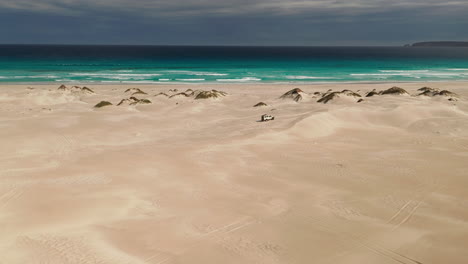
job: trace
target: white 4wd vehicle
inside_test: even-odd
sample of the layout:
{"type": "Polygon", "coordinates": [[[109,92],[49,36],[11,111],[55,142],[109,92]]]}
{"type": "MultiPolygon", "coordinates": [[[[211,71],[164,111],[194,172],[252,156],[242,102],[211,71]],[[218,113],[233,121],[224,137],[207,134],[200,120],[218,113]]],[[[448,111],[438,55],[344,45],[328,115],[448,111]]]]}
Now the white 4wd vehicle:
{"type": "Polygon", "coordinates": [[[261,121],[264,122],[272,120],[274,120],[274,117],[270,115],[265,114],[261,116],[261,121]]]}

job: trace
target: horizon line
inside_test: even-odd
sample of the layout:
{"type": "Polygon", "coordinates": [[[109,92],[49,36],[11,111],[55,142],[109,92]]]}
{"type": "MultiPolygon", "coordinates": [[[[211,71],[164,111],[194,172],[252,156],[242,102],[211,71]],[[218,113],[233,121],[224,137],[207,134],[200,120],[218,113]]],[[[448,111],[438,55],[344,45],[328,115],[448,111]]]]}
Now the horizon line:
{"type": "Polygon", "coordinates": [[[30,43],[0,43],[0,46],[136,46],[159,47],[403,47],[408,44],[396,45],[239,45],[217,44],[205,44],[207,45],[199,44],[83,44],[61,43],[62,44],[54,43],[40,43],[36,44],[30,43]]]}

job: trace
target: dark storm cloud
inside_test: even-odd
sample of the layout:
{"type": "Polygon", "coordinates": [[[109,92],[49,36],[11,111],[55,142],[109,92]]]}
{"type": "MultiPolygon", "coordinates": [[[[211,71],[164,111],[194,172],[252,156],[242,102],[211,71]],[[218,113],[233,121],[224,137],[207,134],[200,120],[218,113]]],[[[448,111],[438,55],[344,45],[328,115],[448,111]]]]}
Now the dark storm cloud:
{"type": "Polygon", "coordinates": [[[260,13],[270,13],[274,15],[290,15],[311,12],[329,12],[333,14],[360,14],[382,10],[388,11],[401,9],[432,8],[436,9],[441,8],[457,10],[461,9],[468,10],[468,1],[462,1],[414,0],[413,1],[393,0],[314,0],[310,1],[298,0],[227,0],[223,1],[215,0],[141,0],[137,1],[131,0],[102,0],[96,1],[88,0],[3,0],[0,3],[0,9],[21,10],[34,12],[55,13],[79,16],[91,10],[98,10],[116,12],[133,13],[139,16],[209,16],[240,15],[260,13]]]}
{"type": "Polygon", "coordinates": [[[430,0],[403,1],[399,0],[338,0],[334,1],[266,0],[231,0],[227,1],[203,0],[173,0],[169,1],[155,0],[132,1],[128,0],[13,0],[0,0],[0,43],[70,43],[149,44],[182,44],[311,45],[390,45],[423,40],[452,39],[468,39],[468,1],[451,1],[445,2],[430,0]]]}

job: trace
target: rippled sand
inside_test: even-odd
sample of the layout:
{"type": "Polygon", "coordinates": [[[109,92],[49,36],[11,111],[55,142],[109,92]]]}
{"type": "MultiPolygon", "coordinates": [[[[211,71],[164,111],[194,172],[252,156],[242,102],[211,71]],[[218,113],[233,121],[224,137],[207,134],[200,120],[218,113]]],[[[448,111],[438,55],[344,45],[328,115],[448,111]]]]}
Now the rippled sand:
{"type": "Polygon", "coordinates": [[[309,96],[298,102],[278,98],[289,90],[299,86],[307,95],[319,91],[351,89],[362,94],[375,88],[382,91],[393,84],[267,85],[198,85],[136,86],[149,95],[137,95],[152,101],[150,105],[116,106],[119,101],[130,96],[125,90],[134,86],[87,86],[96,91],[94,95],[57,91],[58,86],[16,85],[0,87],[0,264],[51,263],[55,264],[192,263],[349,263],[353,264],[372,263],[467,263],[468,253],[468,82],[396,84],[414,95],[423,85],[447,89],[460,95],[459,101],[448,101],[446,97],[373,96],[358,104],[355,99],[343,98],[324,104],[317,103],[317,98],[309,96]],[[186,96],[170,98],[153,95],[173,89],[184,91],[188,88],[224,90],[228,95],[218,99],[195,100],[186,96]],[[263,113],[275,116],[274,122],[257,122],[263,113]],[[92,107],[103,99],[115,105],[96,109],[92,107]],[[269,106],[252,107],[261,101],[269,106]]]}

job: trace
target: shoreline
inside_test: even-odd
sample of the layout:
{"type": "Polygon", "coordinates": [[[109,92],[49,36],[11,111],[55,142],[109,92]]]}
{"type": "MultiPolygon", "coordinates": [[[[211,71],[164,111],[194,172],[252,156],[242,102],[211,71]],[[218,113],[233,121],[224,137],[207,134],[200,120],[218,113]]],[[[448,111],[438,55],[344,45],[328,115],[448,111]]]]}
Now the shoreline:
{"type": "Polygon", "coordinates": [[[468,83],[468,79],[466,80],[453,80],[449,81],[445,80],[436,81],[430,80],[432,81],[365,81],[321,82],[244,82],[228,82],[224,83],[220,82],[166,82],[144,83],[113,83],[91,82],[38,82],[16,83],[4,83],[0,82],[0,87],[5,86],[23,86],[27,85],[42,86],[59,86],[63,84],[70,86],[76,85],[93,86],[146,86],[144,87],[155,86],[159,87],[164,86],[181,86],[185,85],[190,86],[202,86],[210,85],[219,86],[223,85],[234,86],[264,86],[271,85],[275,86],[294,85],[298,85],[302,86],[309,85],[313,86],[332,85],[348,85],[359,84],[370,85],[374,84],[379,85],[387,84],[390,86],[394,86],[394,84],[411,85],[432,83],[441,84],[453,84],[468,83]]]}
{"type": "Polygon", "coordinates": [[[301,82],[297,81],[289,82],[202,82],[204,81],[197,82],[147,82],[143,83],[135,82],[121,82],[123,83],[113,82],[0,82],[0,86],[4,86],[37,85],[47,86],[52,85],[89,85],[103,86],[132,85],[146,85],[144,86],[153,85],[225,85],[289,85],[287,84],[295,85],[293,84],[302,85],[313,85],[344,84],[393,84],[400,83],[404,84],[406,83],[410,84],[419,83],[460,83],[467,82],[468,84],[468,79],[462,79],[458,80],[438,80],[416,81],[341,81],[335,82],[331,81],[317,82],[319,81],[307,82],[308,81],[301,82]]]}

